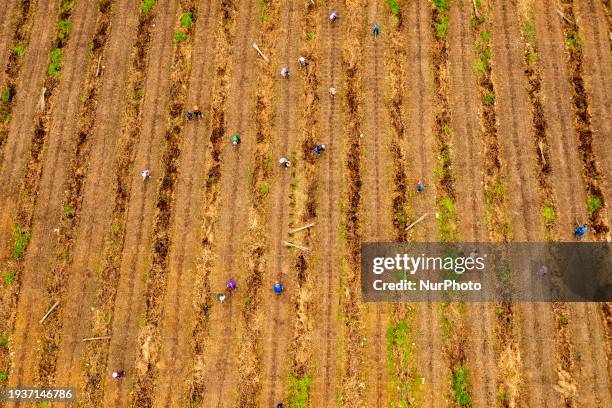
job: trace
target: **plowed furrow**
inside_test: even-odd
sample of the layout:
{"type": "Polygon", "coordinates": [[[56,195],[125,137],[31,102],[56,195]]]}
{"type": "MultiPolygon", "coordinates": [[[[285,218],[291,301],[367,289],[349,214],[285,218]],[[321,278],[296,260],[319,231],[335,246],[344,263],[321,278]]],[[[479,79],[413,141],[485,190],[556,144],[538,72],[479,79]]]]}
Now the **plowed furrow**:
{"type": "Polygon", "coordinates": [[[164,304],[167,282],[169,252],[171,244],[170,237],[175,201],[174,193],[178,175],[178,165],[183,144],[184,115],[188,84],[192,65],[191,61],[194,30],[198,15],[195,1],[183,0],[180,4],[181,17],[177,23],[176,30],[183,33],[185,40],[178,40],[175,34],[175,50],[171,72],[170,97],[165,135],[165,146],[162,158],[163,168],[162,180],[157,193],[155,217],[153,223],[152,263],[148,272],[145,293],[145,316],[146,322],[139,334],[140,355],[137,359],[135,388],[131,400],[131,405],[139,407],[152,407],[153,389],[157,374],[155,364],[159,358],[159,345],[161,341],[159,335],[161,318],[164,312],[164,304]],[[190,15],[192,22],[187,26],[182,22],[184,15],[190,15]]]}
{"type": "Polygon", "coordinates": [[[205,191],[203,200],[204,214],[201,232],[201,255],[196,266],[199,277],[194,284],[194,311],[197,317],[192,332],[193,339],[191,345],[194,360],[188,385],[189,389],[189,400],[193,406],[200,406],[206,396],[207,386],[211,379],[206,375],[205,358],[208,354],[209,330],[211,323],[212,298],[210,273],[216,261],[213,252],[217,247],[216,237],[213,233],[219,220],[220,187],[222,148],[225,142],[227,119],[227,108],[228,90],[230,83],[230,73],[232,66],[232,59],[227,57],[231,53],[230,49],[235,39],[236,20],[235,19],[236,7],[232,1],[225,1],[220,4],[221,18],[217,26],[215,53],[214,72],[210,112],[211,116],[210,142],[208,163],[206,172],[205,191]]]}
{"type": "MultiPolygon", "coordinates": [[[[50,308],[56,299],[63,299],[67,292],[68,272],[76,237],[75,233],[80,219],[80,213],[85,180],[88,169],[89,150],[91,143],[89,138],[95,124],[95,110],[98,104],[99,86],[105,75],[100,75],[97,68],[98,60],[104,53],[111,28],[111,16],[113,4],[112,0],[99,0],[98,5],[98,14],[94,36],[91,45],[91,53],[78,121],[74,145],[72,149],[62,205],[64,210],[59,223],[60,231],[57,244],[59,255],[52,268],[52,274],[46,282],[46,294],[50,308]]],[[[37,380],[42,384],[47,385],[52,384],[54,378],[63,326],[63,316],[66,308],[61,308],[47,320],[43,330],[43,338],[38,366],[37,380]]]]}
{"type": "Polygon", "coordinates": [[[343,128],[345,149],[343,178],[344,190],[342,223],[346,233],[346,241],[343,250],[344,261],[342,283],[344,291],[340,306],[344,324],[341,330],[343,339],[342,381],[340,391],[340,400],[343,405],[354,406],[364,406],[364,345],[362,341],[363,335],[363,313],[360,303],[360,247],[363,237],[362,212],[363,208],[362,173],[364,168],[362,146],[360,135],[364,122],[365,109],[363,100],[364,50],[363,41],[367,24],[362,16],[366,3],[359,0],[346,0],[344,5],[345,13],[342,22],[346,41],[342,50],[342,66],[344,73],[344,83],[343,108],[346,113],[343,128]]]}
{"type": "Polygon", "coordinates": [[[23,63],[23,59],[24,53],[28,50],[31,34],[34,16],[38,8],[38,4],[37,0],[23,0],[16,3],[15,8],[13,12],[10,26],[12,31],[8,37],[7,48],[8,61],[5,67],[2,84],[0,98],[0,163],[2,163],[4,158],[4,148],[8,137],[10,124],[14,105],[18,90],[18,81],[23,63]]]}
{"type": "MultiPolygon", "coordinates": [[[[113,166],[113,201],[110,219],[113,230],[106,233],[102,256],[102,273],[96,277],[96,289],[92,302],[94,306],[92,336],[106,336],[112,334],[112,327],[109,320],[114,317],[114,310],[118,287],[123,247],[125,240],[128,203],[132,188],[131,184],[135,150],[141,135],[140,119],[142,114],[144,99],[143,87],[146,80],[150,47],[151,25],[154,20],[154,11],[146,13],[140,12],[138,19],[135,42],[130,54],[130,70],[127,88],[127,99],[120,122],[122,126],[117,144],[116,162],[113,166]]],[[[83,360],[84,368],[84,385],[81,403],[83,407],[93,407],[101,405],[104,391],[101,373],[106,371],[106,362],[109,350],[109,344],[105,342],[101,344],[88,344],[85,348],[83,360]]]]}
{"type": "MultiPolygon", "coordinates": [[[[322,367],[314,373],[313,394],[312,401],[315,406],[324,405],[335,398],[337,387],[339,383],[337,358],[338,354],[338,310],[339,276],[338,266],[339,252],[338,226],[340,222],[340,208],[338,202],[340,191],[340,183],[337,179],[341,164],[337,158],[342,157],[343,145],[330,138],[326,151],[321,159],[321,182],[324,187],[320,191],[320,210],[318,214],[320,233],[320,252],[323,258],[320,286],[321,292],[320,312],[322,317],[314,335],[321,339],[322,345],[318,361],[322,367]]],[[[320,22],[313,32],[320,32],[321,46],[322,50],[319,64],[321,105],[320,111],[321,135],[333,135],[341,119],[340,99],[339,94],[334,97],[326,96],[330,86],[341,90],[341,62],[339,56],[342,48],[343,38],[342,26],[335,24],[330,24],[327,20],[330,9],[337,10],[340,15],[344,15],[344,10],[341,3],[332,2],[327,6],[321,8],[319,13],[315,14],[320,22]]],[[[318,67],[314,67],[316,73],[318,67]]]]}

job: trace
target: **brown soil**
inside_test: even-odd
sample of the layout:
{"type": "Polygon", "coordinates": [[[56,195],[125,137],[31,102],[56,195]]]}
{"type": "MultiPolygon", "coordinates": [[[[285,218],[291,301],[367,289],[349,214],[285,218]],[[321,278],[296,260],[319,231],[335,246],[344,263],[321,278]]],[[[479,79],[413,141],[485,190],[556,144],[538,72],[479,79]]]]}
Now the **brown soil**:
{"type": "Polygon", "coordinates": [[[129,202],[122,231],[126,231],[123,243],[117,250],[121,250],[117,283],[116,302],[111,315],[112,327],[103,387],[105,391],[103,405],[108,406],[119,406],[128,400],[128,394],[135,378],[134,362],[136,357],[138,329],[143,324],[144,286],[150,259],[149,249],[152,248],[152,222],[154,211],[155,195],[163,173],[161,161],[164,124],[162,119],[168,102],[169,83],[167,79],[171,68],[173,47],[165,45],[171,44],[176,15],[175,3],[157,2],[155,13],[159,10],[166,10],[157,16],[151,38],[151,44],[164,44],[151,47],[142,88],[146,90],[144,97],[144,104],[140,120],[142,137],[136,137],[132,171],[123,177],[131,179],[131,187],[124,193],[129,195],[129,202]],[[107,374],[118,369],[126,370],[128,375],[124,382],[118,384],[107,374]],[[140,174],[141,169],[150,169],[152,177],[143,184],[140,174]]]}
{"type": "Polygon", "coordinates": [[[234,403],[238,397],[239,391],[234,385],[238,377],[238,353],[239,339],[243,338],[244,328],[238,321],[242,308],[246,304],[248,295],[247,278],[247,268],[242,267],[244,261],[240,255],[247,230],[247,223],[239,221],[235,215],[248,213],[248,192],[249,165],[255,143],[255,131],[251,113],[253,102],[255,79],[253,70],[247,68],[255,63],[256,52],[251,48],[252,39],[260,25],[261,19],[254,0],[240,6],[238,11],[234,54],[224,58],[233,58],[234,64],[229,85],[228,106],[237,108],[228,110],[225,131],[221,136],[221,155],[224,161],[220,173],[219,222],[213,236],[225,237],[218,244],[218,256],[212,267],[209,284],[213,294],[224,291],[227,280],[232,276],[237,281],[238,289],[230,294],[224,304],[216,303],[210,310],[207,342],[207,352],[204,356],[204,378],[216,380],[208,383],[203,396],[204,405],[219,407],[234,403]],[[242,142],[238,149],[231,145],[230,138],[233,133],[241,134],[242,142]],[[228,331],[234,332],[230,338],[221,334],[228,331]]]}
{"type": "MultiPolygon", "coordinates": [[[[294,212],[289,200],[290,188],[295,182],[293,177],[296,173],[276,166],[278,158],[295,155],[298,132],[298,119],[301,109],[291,102],[305,98],[305,92],[299,92],[307,83],[305,77],[313,75],[310,67],[317,67],[317,61],[306,51],[300,48],[300,27],[295,27],[301,22],[306,27],[312,22],[305,16],[310,16],[315,12],[314,8],[303,6],[295,2],[280,5],[277,16],[281,20],[274,33],[268,32],[265,38],[268,58],[272,55],[272,71],[262,73],[273,76],[276,87],[265,91],[270,93],[276,90],[280,95],[276,101],[276,114],[269,119],[279,123],[278,130],[272,131],[271,154],[270,161],[276,168],[273,173],[274,177],[270,187],[268,212],[275,215],[269,219],[271,228],[267,238],[269,245],[269,266],[263,276],[264,291],[269,291],[262,297],[260,310],[271,310],[271,316],[262,316],[263,324],[262,336],[265,340],[262,350],[263,361],[260,400],[264,406],[274,406],[278,401],[285,400],[286,375],[290,370],[291,358],[281,358],[289,355],[293,319],[291,313],[292,297],[284,294],[280,296],[271,296],[271,285],[278,279],[285,289],[297,288],[295,275],[291,269],[289,253],[282,243],[284,239],[294,240],[296,237],[286,238],[290,219],[294,212]],[[278,78],[278,72],[280,66],[288,66],[292,76],[287,80],[278,78]],[[310,63],[309,68],[298,71],[297,57],[304,55],[310,63]]],[[[316,129],[316,122],[309,125],[316,129]]]]}
{"type": "Polygon", "coordinates": [[[52,47],[61,46],[64,64],[60,80],[48,74],[45,79],[47,106],[45,113],[36,113],[34,131],[28,154],[27,169],[21,182],[20,199],[17,208],[16,224],[21,225],[24,231],[32,230],[32,238],[28,246],[27,255],[18,270],[23,272],[19,279],[23,279],[17,312],[14,335],[15,353],[13,357],[14,372],[11,378],[17,384],[37,384],[45,380],[38,374],[37,361],[40,355],[39,343],[45,328],[37,322],[57,299],[51,299],[46,296],[47,279],[51,279],[53,261],[58,255],[56,246],[57,236],[52,230],[58,226],[62,213],[63,185],[69,167],[70,147],[75,137],[76,124],[73,118],[78,115],[79,99],[86,79],[80,74],[88,68],[87,54],[82,47],[91,37],[95,27],[96,9],[77,4],[72,12],[73,34],[59,43],[53,42],[52,47]]]}
{"type": "Polygon", "coordinates": [[[321,33],[318,41],[321,54],[319,73],[321,77],[319,92],[320,98],[320,111],[321,135],[329,135],[326,152],[319,159],[321,168],[320,173],[321,186],[319,194],[319,236],[318,251],[322,256],[318,308],[321,318],[314,321],[314,335],[316,347],[320,352],[315,354],[316,364],[314,371],[312,398],[313,406],[322,406],[335,399],[340,382],[338,376],[339,368],[338,363],[339,359],[338,344],[340,325],[338,318],[339,309],[340,287],[339,266],[340,236],[338,227],[340,223],[340,208],[339,199],[342,189],[341,181],[338,180],[341,170],[342,162],[338,158],[343,157],[344,147],[338,140],[338,128],[342,122],[341,97],[340,91],[343,87],[341,72],[341,52],[344,40],[344,33],[340,25],[328,23],[329,10],[334,9],[344,16],[344,9],[342,3],[336,2],[322,9],[315,16],[320,22],[315,31],[321,33]],[[329,87],[334,87],[340,92],[333,98],[328,96],[329,87]]]}
{"type": "Polygon", "coordinates": [[[184,145],[179,167],[190,169],[179,173],[176,190],[176,214],[170,240],[172,244],[170,254],[167,294],[165,302],[171,306],[164,314],[160,330],[162,339],[159,366],[159,376],[156,383],[154,398],[154,405],[175,406],[186,404],[185,398],[188,394],[188,385],[181,380],[189,375],[189,368],[186,359],[176,359],[177,355],[190,355],[190,342],[191,328],[196,319],[195,313],[192,282],[197,279],[196,263],[199,255],[198,246],[199,236],[198,221],[202,218],[204,211],[203,194],[193,194],[194,191],[201,191],[205,183],[205,174],[204,169],[207,163],[198,158],[206,157],[207,149],[206,137],[210,131],[210,101],[208,97],[212,88],[212,78],[204,73],[211,71],[214,60],[210,57],[214,45],[212,41],[207,41],[218,27],[213,22],[217,20],[219,7],[211,3],[199,11],[198,23],[194,33],[193,66],[188,89],[186,109],[196,105],[205,113],[203,120],[185,126],[184,145]]]}

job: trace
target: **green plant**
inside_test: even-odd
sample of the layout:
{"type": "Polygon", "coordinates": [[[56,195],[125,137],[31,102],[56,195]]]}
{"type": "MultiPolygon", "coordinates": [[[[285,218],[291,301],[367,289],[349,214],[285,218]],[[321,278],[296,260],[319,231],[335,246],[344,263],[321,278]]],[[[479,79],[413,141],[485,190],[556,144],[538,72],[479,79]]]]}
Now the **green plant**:
{"type": "Polygon", "coordinates": [[[493,104],[494,102],[494,95],[491,93],[487,93],[485,96],[485,102],[489,104],[493,104]]]}
{"type": "Polygon", "coordinates": [[[107,324],[109,324],[111,320],[110,314],[107,312],[106,312],[103,317],[104,322],[107,324]]]}
{"type": "Polygon", "coordinates": [[[267,22],[269,19],[269,15],[267,14],[268,10],[268,0],[259,0],[259,5],[261,17],[262,22],[267,22]]]}
{"type": "Polygon", "coordinates": [[[2,102],[7,103],[12,99],[12,96],[11,89],[7,87],[3,89],[1,97],[2,102]]]}
{"type": "Polygon", "coordinates": [[[22,57],[25,51],[25,47],[22,45],[18,45],[20,46],[16,46],[13,50],[14,54],[18,57],[22,57]]]}
{"type": "Polygon", "coordinates": [[[21,259],[29,241],[32,235],[31,231],[26,232],[22,232],[21,227],[16,224],[13,229],[13,235],[15,242],[12,255],[15,260],[19,260],[21,259]]]}
{"type": "Polygon", "coordinates": [[[74,7],[74,0],[63,0],[60,7],[60,13],[62,14],[66,14],[71,12],[74,7]]]}
{"type": "Polygon", "coordinates": [[[309,40],[309,41],[313,40],[315,36],[315,32],[314,31],[310,31],[306,33],[307,40],[309,40]]]}
{"type": "Polygon", "coordinates": [[[187,35],[181,31],[176,31],[174,37],[174,41],[176,46],[177,46],[182,42],[187,40],[187,35]]]}
{"type": "Polygon", "coordinates": [[[305,408],[308,406],[309,396],[310,387],[312,383],[312,379],[308,375],[298,376],[298,374],[292,372],[290,375],[289,404],[287,404],[291,407],[300,408],[305,408]]]}
{"type": "Polygon", "coordinates": [[[560,316],[559,319],[559,324],[562,326],[566,326],[569,322],[568,323],[568,318],[565,316],[560,316]]]}
{"type": "Polygon", "coordinates": [[[544,220],[545,223],[548,224],[553,223],[556,219],[556,211],[554,207],[552,206],[545,206],[542,210],[542,216],[544,220]]]}
{"type": "Polygon", "coordinates": [[[4,279],[4,284],[7,286],[11,285],[14,283],[15,279],[15,275],[14,270],[9,269],[6,273],[4,279]]]}
{"type": "Polygon", "coordinates": [[[587,211],[591,214],[595,213],[598,210],[602,207],[602,201],[600,197],[598,196],[589,196],[588,200],[587,211]]]}
{"type": "Polygon", "coordinates": [[[72,218],[74,215],[75,211],[73,207],[69,206],[65,206],[64,210],[65,214],[68,218],[72,218]]]}
{"type": "Polygon", "coordinates": [[[565,42],[568,48],[575,50],[580,49],[582,49],[584,45],[583,41],[577,31],[573,31],[566,39],[565,42]]]}
{"type": "Polygon", "coordinates": [[[434,0],[434,4],[437,11],[440,12],[448,11],[449,9],[449,0],[434,0]]]}
{"type": "Polygon", "coordinates": [[[444,124],[443,126],[443,130],[446,135],[449,135],[452,131],[452,129],[449,124],[444,124]]]}
{"type": "Polygon", "coordinates": [[[387,4],[389,5],[392,14],[395,15],[399,14],[399,5],[396,0],[387,0],[387,4]]]}
{"type": "Polygon", "coordinates": [[[525,33],[529,42],[533,44],[535,42],[536,34],[535,24],[533,20],[529,19],[525,21],[524,28],[525,33]]]}
{"type": "Polygon", "coordinates": [[[1,383],[7,380],[8,378],[8,373],[4,371],[0,371],[0,383],[1,383]]]}
{"type": "Polygon", "coordinates": [[[504,261],[500,266],[499,273],[499,277],[500,281],[504,284],[506,284],[510,283],[510,273],[508,264],[504,261]]]}
{"type": "Polygon", "coordinates": [[[445,38],[447,34],[448,28],[448,16],[446,15],[441,15],[438,20],[435,24],[436,31],[439,38],[445,38]]]}
{"type": "Polygon", "coordinates": [[[117,235],[118,234],[121,232],[121,225],[119,224],[117,224],[112,227],[112,232],[117,235]]]}
{"type": "Polygon", "coordinates": [[[63,65],[62,60],[62,51],[60,48],[56,48],[51,51],[50,56],[51,62],[48,67],[48,74],[57,78],[61,77],[61,70],[63,65]]]}
{"type": "Polygon", "coordinates": [[[266,195],[270,192],[270,187],[264,182],[263,181],[260,185],[259,190],[261,194],[266,195]]]}
{"type": "Polygon", "coordinates": [[[454,396],[457,403],[460,407],[466,407],[471,405],[472,396],[471,395],[471,384],[468,378],[469,376],[469,370],[465,367],[460,365],[453,368],[452,382],[453,386],[454,396]]]}
{"type": "Polygon", "coordinates": [[[143,1],[140,6],[140,9],[142,13],[146,15],[150,13],[151,9],[153,8],[156,3],[156,0],[143,0],[143,1]]]}
{"type": "Polygon", "coordinates": [[[540,60],[538,54],[534,53],[529,53],[529,54],[528,58],[530,62],[534,63],[540,60]]]}
{"type": "Polygon", "coordinates": [[[59,40],[63,40],[67,38],[70,34],[72,26],[72,24],[71,20],[67,19],[60,19],[58,23],[58,30],[57,37],[59,40]]]}
{"type": "Polygon", "coordinates": [[[193,16],[191,12],[186,12],[181,15],[180,23],[182,27],[187,28],[188,28],[192,25],[193,19],[192,21],[193,16]]]}
{"type": "Polygon", "coordinates": [[[4,334],[0,334],[0,348],[8,349],[9,342],[9,338],[8,335],[3,333],[4,334]]]}
{"type": "Polygon", "coordinates": [[[488,43],[490,39],[490,35],[488,31],[484,31],[481,35],[481,38],[482,42],[487,43],[488,43]]]}

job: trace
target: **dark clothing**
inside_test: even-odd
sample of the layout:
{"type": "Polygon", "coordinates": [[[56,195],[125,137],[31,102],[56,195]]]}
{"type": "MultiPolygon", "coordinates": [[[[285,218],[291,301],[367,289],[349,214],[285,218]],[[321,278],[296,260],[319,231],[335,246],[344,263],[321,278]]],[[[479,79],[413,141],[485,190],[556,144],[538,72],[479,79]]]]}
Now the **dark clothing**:
{"type": "Polygon", "coordinates": [[[190,111],[186,112],[186,114],[187,120],[191,120],[193,117],[194,113],[190,111]]]}

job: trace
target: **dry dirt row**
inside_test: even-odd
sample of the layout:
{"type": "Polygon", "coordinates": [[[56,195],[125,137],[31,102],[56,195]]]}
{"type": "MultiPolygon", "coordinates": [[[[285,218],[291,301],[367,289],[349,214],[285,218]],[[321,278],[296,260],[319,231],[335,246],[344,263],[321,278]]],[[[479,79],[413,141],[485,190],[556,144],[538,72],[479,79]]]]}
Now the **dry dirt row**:
{"type": "MultiPolygon", "coordinates": [[[[457,136],[454,140],[457,198],[456,203],[458,211],[458,234],[467,242],[481,242],[486,240],[485,211],[485,198],[483,186],[483,176],[484,172],[482,144],[478,132],[478,100],[477,89],[474,85],[474,67],[473,48],[471,41],[463,40],[469,38],[469,12],[471,4],[464,2],[458,2],[451,5],[449,31],[449,101],[452,113],[451,127],[457,136]]],[[[493,307],[486,303],[467,304],[466,313],[467,328],[471,341],[471,346],[466,350],[470,369],[471,380],[473,387],[473,405],[480,407],[492,406],[496,404],[496,386],[497,370],[494,349],[495,341],[493,307]]]]}
{"type": "Polygon", "coordinates": [[[153,405],[168,407],[186,404],[185,397],[188,393],[187,386],[182,380],[189,375],[189,358],[176,359],[177,355],[190,356],[190,334],[197,312],[193,307],[193,283],[197,278],[196,262],[199,255],[199,223],[203,216],[204,209],[202,192],[206,183],[204,170],[207,164],[207,147],[206,138],[210,131],[210,115],[212,79],[207,73],[212,69],[214,61],[211,57],[215,43],[207,39],[212,37],[218,26],[214,24],[218,19],[219,7],[215,2],[208,2],[199,11],[198,23],[194,33],[193,65],[188,85],[186,108],[190,110],[196,105],[205,113],[203,120],[186,124],[183,150],[179,166],[180,170],[176,190],[176,212],[172,229],[167,293],[164,301],[167,305],[163,317],[160,330],[162,340],[159,364],[159,375],[156,383],[153,405]]]}
{"type": "Polygon", "coordinates": [[[32,237],[26,251],[23,263],[22,289],[20,294],[14,333],[13,384],[37,384],[45,379],[37,375],[37,363],[40,350],[38,346],[45,329],[37,322],[55,301],[47,296],[46,285],[52,277],[53,261],[60,255],[56,252],[57,236],[53,230],[57,228],[63,212],[62,204],[64,184],[70,161],[70,147],[76,138],[76,119],[85,78],[80,74],[87,69],[88,59],[86,48],[91,40],[98,10],[83,3],[76,3],[72,9],[52,14],[72,19],[72,34],[62,39],[58,38],[57,27],[54,31],[51,48],[61,48],[63,65],[61,69],[61,77],[57,78],[47,72],[44,83],[46,90],[46,110],[35,115],[33,137],[28,148],[27,170],[21,180],[20,197],[17,208],[16,223],[22,226],[23,231],[32,231],[32,237]]]}
{"type": "MultiPolygon", "coordinates": [[[[274,176],[270,189],[268,208],[271,217],[267,240],[269,244],[269,254],[268,271],[264,275],[264,295],[261,302],[261,309],[270,311],[270,315],[263,314],[263,341],[262,354],[263,358],[261,371],[263,375],[260,401],[266,406],[272,406],[282,400],[286,400],[286,381],[291,363],[290,353],[291,329],[291,305],[292,295],[271,296],[271,286],[275,280],[279,280],[287,291],[294,291],[297,286],[295,277],[290,267],[290,258],[287,250],[282,243],[287,237],[289,221],[294,211],[290,204],[290,188],[295,182],[295,171],[276,167],[279,157],[289,157],[294,161],[298,132],[298,124],[299,110],[296,102],[302,94],[303,76],[308,70],[299,73],[297,59],[301,54],[299,24],[306,24],[304,15],[308,12],[304,6],[295,1],[290,1],[280,5],[275,17],[280,19],[280,24],[275,33],[267,33],[267,50],[274,44],[270,51],[273,56],[271,74],[277,82],[275,90],[280,96],[276,96],[276,111],[274,117],[269,119],[278,123],[277,129],[272,131],[271,162],[274,167],[274,176]],[[281,66],[288,66],[291,74],[288,79],[276,79],[281,66]]],[[[317,63],[309,56],[304,56],[310,60],[311,67],[317,63]]]]}
{"type": "Polygon", "coordinates": [[[364,43],[368,23],[362,14],[367,3],[357,0],[347,0],[344,5],[342,25],[344,39],[342,53],[342,67],[344,75],[344,86],[342,96],[343,110],[345,114],[343,122],[344,163],[343,176],[343,212],[341,220],[345,241],[342,249],[341,280],[342,285],[340,307],[342,325],[339,335],[342,342],[341,379],[339,398],[341,403],[350,406],[363,406],[365,395],[365,374],[364,309],[360,299],[360,247],[364,234],[362,219],[364,205],[362,176],[364,165],[362,140],[360,136],[364,124],[365,112],[363,95],[365,62],[364,43]]]}
{"type": "Polygon", "coordinates": [[[4,146],[8,137],[10,123],[12,116],[12,112],[17,95],[17,84],[23,61],[23,54],[29,45],[33,19],[37,9],[37,5],[36,1],[21,1],[16,4],[7,5],[8,7],[15,6],[14,10],[7,8],[6,20],[2,22],[0,34],[0,38],[7,39],[6,44],[1,44],[0,53],[0,61],[4,61],[7,57],[7,62],[2,77],[0,107],[0,163],[2,163],[4,155],[4,146]]]}
{"type": "MultiPolygon", "coordinates": [[[[236,26],[236,5],[230,1],[220,3],[220,18],[216,28],[216,45],[214,49],[214,76],[211,94],[209,143],[207,151],[210,156],[205,170],[206,180],[203,201],[204,212],[200,230],[200,256],[197,261],[198,277],[194,283],[193,305],[196,318],[192,328],[190,349],[192,357],[189,366],[190,376],[188,377],[189,401],[193,406],[200,406],[204,398],[208,398],[207,392],[208,380],[205,364],[208,350],[210,317],[214,293],[212,292],[210,284],[210,274],[216,260],[213,251],[217,244],[215,234],[219,211],[220,197],[219,188],[222,151],[227,142],[226,120],[228,91],[234,60],[228,57],[231,53],[231,47],[234,43],[236,26]]],[[[217,292],[221,288],[214,288],[217,292]]]]}
{"type": "Polygon", "coordinates": [[[218,247],[218,257],[210,273],[210,287],[214,294],[224,291],[227,280],[232,277],[238,282],[238,289],[229,295],[224,304],[215,303],[210,312],[207,343],[207,352],[204,356],[204,370],[207,390],[204,394],[203,399],[205,405],[219,407],[231,405],[237,400],[239,391],[236,387],[239,363],[237,358],[239,341],[243,336],[239,318],[246,299],[246,268],[240,251],[246,237],[246,223],[238,218],[247,213],[248,204],[246,191],[248,191],[249,165],[254,148],[254,125],[251,114],[253,108],[255,79],[253,70],[249,69],[253,64],[256,54],[251,46],[258,28],[261,28],[261,18],[255,1],[249,0],[239,5],[234,52],[231,57],[234,63],[227,102],[229,109],[227,113],[227,124],[225,128],[225,141],[221,148],[223,164],[220,169],[220,201],[219,220],[214,235],[221,238],[218,247]],[[233,146],[229,139],[234,132],[240,134],[243,141],[238,150],[233,146]]]}
{"type": "MultiPolygon", "coordinates": [[[[113,147],[117,153],[115,157],[104,150],[101,155],[94,155],[93,166],[99,163],[99,157],[112,158],[111,162],[102,161],[102,169],[94,174],[102,173],[105,177],[102,184],[108,189],[101,194],[113,198],[106,216],[102,219],[103,229],[96,234],[100,247],[90,256],[95,259],[93,281],[85,299],[91,308],[90,319],[83,318],[83,323],[88,324],[89,336],[103,336],[111,334],[115,303],[119,282],[119,272],[122,248],[125,238],[127,200],[130,196],[135,146],[141,136],[139,122],[142,113],[143,97],[142,87],[146,71],[149,48],[147,44],[151,34],[151,22],[154,18],[152,13],[137,12],[137,4],[132,3],[130,8],[118,14],[122,23],[117,24],[114,37],[111,42],[120,41],[124,35],[134,35],[135,40],[131,48],[127,47],[121,52],[113,53],[113,46],[105,64],[106,71],[121,73],[102,90],[102,95],[116,95],[120,98],[112,110],[102,109],[98,130],[114,138],[112,143],[104,143],[107,149],[113,147]],[[110,125],[122,124],[113,131],[109,130],[110,125]],[[123,83],[123,93],[116,88],[123,83]],[[110,168],[111,172],[101,170],[110,168]]],[[[82,354],[78,360],[82,372],[78,379],[78,388],[81,395],[79,405],[86,407],[99,406],[104,394],[103,387],[107,365],[109,342],[105,341],[101,343],[91,342],[85,345],[82,354]]],[[[98,197],[101,180],[95,179],[93,194],[89,195],[87,191],[84,199],[83,212],[87,211],[87,197],[98,197]]],[[[72,369],[58,370],[66,375],[75,371],[72,369]]]]}
{"type": "MultiPolygon", "coordinates": [[[[7,57],[12,51],[14,46],[12,41],[11,32],[14,28],[15,21],[17,14],[23,9],[18,5],[21,3],[16,0],[8,0],[3,4],[4,8],[4,12],[0,17],[0,62],[3,63],[7,57]]],[[[4,86],[4,79],[3,84],[4,86]]]]}
{"type": "Polygon", "coordinates": [[[341,94],[344,89],[341,72],[341,52],[344,40],[343,28],[336,24],[329,24],[328,19],[330,10],[335,10],[344,17],[344,8],[341,2],[329,1],[314,15],[319,21],[314,31],[320,55],[318,71],[321,79],[319,88],[320,102],[320,135],[326,135],[327,149],[320,161],[321,183],[324,187],[320,188],[318,205],[319,211],[318,223],[319,251],[321,255],[319,290],[320,300],[318,310],[320,318],[315,323],[315,343],[320,351],[317,356],[317,365],[314,372],[312,399],[313,406],[322,406],[336,399],[340,383],[339,374],[339,301],[341,296],[340,285],[340,237],[339,233],[340,217],[340,202],[342,182],[339,178],[342,162],[338,158],[343,157],[344,147],[339,136],[341,124],[343,120],[341,94]],[[339,93],[334,97],[328,97],[329,87],[335,87],[339,93]]]}
{"type": "MultiPolygon", "coordinates": [[[[87,291],[86,283],[89,281],[91,269],[75,266],[75,244],[79,237],[79,232],[83,232],[85,237],[91,237],[91,230],[80,230],[80,220],[90,220],[81,213],[86,180],[91,164],[89,157],[97,140],[92,137],[95,128],[102,81],[106,78],[101,62],[106,50],[112,30],[111,20],[114,5],[112,1],[102,0],[97,5],[98,12],[95,23],[95,29],[91,43],[88,64],[85,68],[86,78],[79,106],[80,111],[76,122],[74,140],[70,143],[69,164],[63,189],[62,207],[63,213],[58,219],[57,257],[50,267],[52,278],[47,278],[45,298],[52,299],[60,299],[66,303],[48,318],[44,325],[37,363],[37,377],[42,384],[48,385],[54,383],[59,355],[62,362],[72,368],[75,349],[81,344],[75,338],[78,334],[75,326],[83,320],[81,316],[84,304],[79,301],[85,298],[78,295],[87,291]],[[63,353],[59,354],[60,347],[63,353]]],[[[93,239],[87,249],[95,250],[93,239]]]]}
{"type": "MultiPolygon", "coordinates": [[[[364,167],[363,187],[364,191],[364,241],[385,241],[391,238],[390,227],[392,223],[387,199],[390,195],[389,183],[385,182],[391,179],[390,173],[392,160],[388,143],[388,119],[386,113],[384,88],[386,52],[384,38],[374,38],[371,30],[375,22],[382,24],[383,10],[383,2],[374,1],[367,4],[367,8],[364,12],[367,16],[365,23],[369,29],[364,34],[364,72],[363,89],[365,118],[363,131],[364,167]]],[[[387,392],[386,352],[385,330],[387,319],[384,304],[372,304],[364,308],[367,347],[365,351],[365,367],[367,380],[366,406],[383,406],[387,404],[385,396],[387,392]]],[[[383,31],[382,36],[390,35],[383,31]]]]}
{"type": "MultiPolygon", "coordinates": [[[[172,44],[173,29],[177,16],[177,3],[172,1],[158,1],[153,12],[157,14],[155,20],[149,22],[151,26],[149,57],[142,62],[148,62],[146,67],[138,67],[142,72],[140,92],[144,93],[140,118],[140,135],[131,135],[129,144],[134,143],[131,171],[122,175],[128,181],[122,182],[122,186],[130,187],[124,192],[128,198],[127,209],[120,229],[124,232],[122,243],[114,250],[119,253],[113,262],[113,268],[118,268],[115,309],[110,310],[111,328],[112,337],[109,341],[105,375],[102,381],[104,392],[102,405],[107,406],[122,406],[127,404],[129,392],[135,379],[134,363],[136,356],[138,333],[139,326],[143,324],[144,302],[143,296],[146,273],[150,264],[149,250],[152,246],[152,222],[154,211],[155,197],[163,172],[161,165],[164,125],[164,109],[168,106],[169,80],[173,49],[172,44]],[[118,369],[126,370],[127,375],[126,380],[118,383],[107,374],[118,369]],[[139,173],[143,169],[150,169],[152,177],[144,183],[139,173]]],[[[129,122],[126,118],[125,130],[129,130],[129,122]]]]}
{"type": "Polygon", "coordinates": [[[183,149],[186,105],[187,99],[187,88],[192,70],[192,53],[194,42],[194,31],[198,21],[199,8],[193,0],[184,0],[179,2],[179,14],[175,21],[174,51],[170,79],[170,91],[164,135],[164,143],[162,159],[162,179],[155,198],[155,209],[153,221],[153,236],[151,264],[146,276],[144,325],[140,328],[138,338],[138,354],[135,365],[136,369],[134,391],[130,396],[129,405],[139,407],[149,407],[153,405],[154,391],[159,370],[162,319],[166,310],[165,297],[167,293],[169,273],[169,253],[171,249],[171,234],[176,211],[176,197],[175,193],[179,172],[179,166],[183,149]]]}

